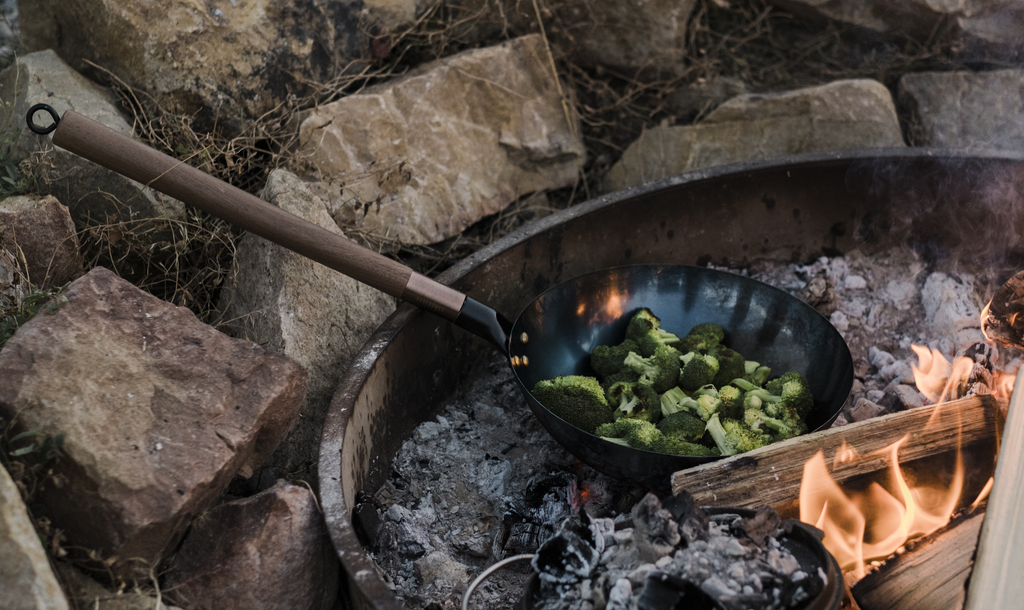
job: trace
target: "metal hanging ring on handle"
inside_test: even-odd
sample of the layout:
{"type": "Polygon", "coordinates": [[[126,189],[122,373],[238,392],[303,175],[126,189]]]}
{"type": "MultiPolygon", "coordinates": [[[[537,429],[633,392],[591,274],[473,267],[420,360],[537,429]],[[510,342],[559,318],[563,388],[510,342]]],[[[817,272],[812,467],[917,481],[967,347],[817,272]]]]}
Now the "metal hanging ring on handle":
{"type": "Polygon", "coordinates": [[[468,610],[470,598],[477,587],[489,577],[492,573],[505,566],[518,561],[532,560],[534,554],[521,554],[506,558],[490,566],[477,576],[467,588],[463,596],[462,610],[468,610]]]}
{"type": "Polygon", "coordinates": [[[60,117],[56,111],[50,105],[41,103],[32,106],[28,111],[26,120],[30,130],[39,135],[45,135],[54,131],[57,127],[60,121],[60,117]],[[37,125],[34,121],[34,115],[40,110],[45,111],[50,115],[53,121],[50,125],[44,127],[37,125]]]}

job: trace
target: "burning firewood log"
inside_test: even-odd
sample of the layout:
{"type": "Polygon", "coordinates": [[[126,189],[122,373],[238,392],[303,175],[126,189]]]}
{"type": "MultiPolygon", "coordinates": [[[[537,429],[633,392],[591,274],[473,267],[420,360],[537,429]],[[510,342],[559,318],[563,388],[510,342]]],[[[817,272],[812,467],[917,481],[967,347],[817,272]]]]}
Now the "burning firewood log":
{"type": "Polygon", "coordinates": [[[1020,271],[1009,279],[995,294],[982,312],[981,321],[982,330],[987,338],[1008,347],[1014,347],[1024,350],[1024,271],[1020,271]]]}

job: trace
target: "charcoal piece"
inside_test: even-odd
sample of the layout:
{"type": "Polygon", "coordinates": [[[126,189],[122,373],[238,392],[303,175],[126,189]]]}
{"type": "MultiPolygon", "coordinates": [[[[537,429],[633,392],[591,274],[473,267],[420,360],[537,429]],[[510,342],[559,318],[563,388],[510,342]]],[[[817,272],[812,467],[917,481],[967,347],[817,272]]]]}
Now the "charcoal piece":
{"type": "Polygon", "coordinates": [[[707,514],[698,506],[694,502],[692,496],[684,490],[679,493],[666,499],[662,503],[663,507],[670,512],[679,526],[683,546],[690,544],[697,540],[707,540],[709,535],[709,527],[710,521],[707,514]]]}
{"type": "Polygon", "coordinates": [[[732,526],[733,530],[744,535],[760,548],[765,549],[769,537],[775,537],[779,532],[781,519],[775,510],[765,505],[758,509],[754,517],[738,519],[732,526]]]}
{"type": "Polygon", "coordinates": [[[353,511],[353,528],[361,544],[375,550],[378,548],[378,540],[383,528],[383,521],[377,508],[371,501],[357,503],[353,511]]]}
{"type": "Polygon", "coordinates": [[[543,542],[531,562],[534,569],[542,581],[554,583],[569,583],[578,582],[590,576],[600,559],[600,555],[592,544],[592,535],[588,527],[584,526],[578,517],[567,518],[557,533],[543,542]]]}
{"type": "Polygon", "coordinates": [[[682,539],[678,525],[674,519],[672,513],[665,509],[655,494],[649,493],[633,508],[632,515],[634,526],[633,540],[637,550],[642,560],[653,563],[662,557],[670,554],[682,539]]]}
{"type": "Polygon", "coordinates": [[[719,610],[723,608],[714,599],[702,591],[699,586],[681,577],[658,571],[654,571],[649,574],[642,590],[637,599],[637,609],[642,610],[673,610],[677,609],[696,610],[719,610]]]}

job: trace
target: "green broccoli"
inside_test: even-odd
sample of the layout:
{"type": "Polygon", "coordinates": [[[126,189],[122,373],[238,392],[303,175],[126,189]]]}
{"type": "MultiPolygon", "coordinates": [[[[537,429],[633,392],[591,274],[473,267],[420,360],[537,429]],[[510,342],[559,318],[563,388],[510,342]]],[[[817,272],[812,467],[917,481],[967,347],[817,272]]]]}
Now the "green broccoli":
{"type": "Polygon", "coordinates": [[[708,421],[719,409],[721,402],[719,398],[710,394],[704,394],[696,397],[696,415],[700,417],[703,421],[708,421]]]}
{"type": "Polygon", "coordinates": [[[715,414],[708,420],[706,430],[711,436],[722,455],[733,455],[768,445],[772,440],[770,436],[753,430],[742,422],[731,419],[720,420],[719,415],[715,414]]]}
{"type": "Polygon", "coordinates": [[[755,385],[760,386],[764,386],[764,385],[771,373],[771,369],[766,366],[759,366],[746,376],[746,379],[755,385]]]}
{"type": "Polygon", "coordinates": [[[720,368],[716,357],[691,352],[681,357],[684,363],[679,374],[679,385],[683,390],[692,392],[703,386],[711,383],[720,368]]]}
{"type": "Polygon", "coordinates": [[[672,388],[661,395],[660,400],[662,415],[665,417],[681,411],[688,411],[695,414],[697,405],[695,400],[685,393],[677,386],[672,388]]]}
{"type": "Polygon", "coordinates": [[[680,340],[678,336],[661,328],[661,320],[646,308],[642,308],[633,316],[627,326],[626,335],[627,340],[635,341],[639,347],[638,352],[644,357],[652,357],[658,348],[666,345],[670,346],[679,343],[680,340]]]}
{"type": "Polygon", "coordinates": [[[746,375],[745,366],[745,360],[743,356],[737,352],[721,344],[718,344],[707,351],[708,355],[715,357],[719,364],[719,369],[711,383],[717,387],[721,387],[727,385],[734,379],[738,377],[743,377],[746,375]]]}
{"type": "Polygon", "coordinates": [[[603,424],[596,429],[595,434],[605,440],[641,449],[654,451],[653,447],[660,443],[662,439],[662,435],[653,424],[644,420],[623,418],[611,423],[603,424]]]}
{"type": "Polygon", "coordinates": [[[715,447],[708,447],[702,444],[680,440],[663,435],[662,436],[661,442],[654,445],[654,450],[661,453],[690,456],[708,457],[721,455],[720,451],[715,447]]]}
{"type": "Polygon", "coordinates": [[[801,419],[806,419],[813,409],[814,403],[813,395],[810,390],[809,385],[805,377],[796,371],[786,372],[782,377],[768,382],[765,387],[769,392],[782,398],[782,402],[789,407],[793,408],[801,419]]]}
{"type": "Polygon", "coordinates": [[[618,345],[614,346],[599,345],[594,348],[591,353],[591,366],[598,375],[602,378],[616,374],[626,368],[624,361],[627,356],[630,352],[639,352],[639,347],[636,342],[630,339],[627,339],[618,345]]]}
{"type": "Polygon", "coordinates": [[[616,373],[602,378],[601,383],[602,387],[606,390],[616,383],[621,382],[627,382],[634,383],[640,380],[641,375],[632,369],[627,367],[616,373]]]}
{"type": "Polygon", "coordinates": [[[640,382],[648,381],[657,393],[662,393],[677,385],[680,375],[680,363],[678,352],[671,347],[663,345],[657,348],[652,356],[645,358],[634,352],[629,353],[624,362],[627,367],[640,374],[640,382]]]}
{"type": "Polygon", "coordinates": [[[705,354],[724,339],[724,331],[722,327],[716,324],[708,323],[702,323],[693,327],[686,336],[681,339],[677,347],[682,353],[695,352],[705,354]]]}
{"type": "Polygon", "coordinates": [[[532,390],[532,394],[539,403],[563,420],[589,433],[593,433],[599,425],[614,421],[613,410],[605,399],[605,393],[596,379],[592,377],[569,375],[571,376],[559,376],[553,379],[539,381],[532,390]]]}
{"type": "Polygon", "coordinates": [[[718,397],[721,403],[718,410],[722,417],[734,419],[742,419],[744,412],[744,395],[743,391],[736,387],[731,385],[725,385],[720,388],[718,392],[718,397]]]}
{"type": "Polygon", "coordinates": [[[693,443],[699,442],[705,432],[706,425],[704,421],[695,415],[686,411],[681,411],[667,416],[657,424],[657,428],[664,436],[693,443]]]}
{"type": "Polygon", "coordinates": [[[770,435],[773,442],[794,437],[807,432],[807,425],[800,419],[795,410],[789,408],[778,401],[777,403],[766,403],[763,409],[749,409],[745,412],[743,420],[752,430],[770,435]]]}
{"type": "Polygon", "coordinates": [[[614,409],[613,416],[616,420],[621,418],[632,419],[640,419],[651,422],[657,421],[661,416],[660,398],[649,383],[639,382],[618,382],[609,387],[606,393],[607,402],[614,409]]]}

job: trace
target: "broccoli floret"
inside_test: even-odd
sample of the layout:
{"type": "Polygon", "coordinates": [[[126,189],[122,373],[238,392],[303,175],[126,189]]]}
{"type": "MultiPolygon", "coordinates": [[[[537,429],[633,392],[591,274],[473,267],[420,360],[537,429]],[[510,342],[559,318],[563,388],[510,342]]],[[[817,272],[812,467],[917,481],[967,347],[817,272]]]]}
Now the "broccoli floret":
{"type": "Polygon", "coordinates": [[[764,385],[771,373],[771,369],[766,366],[758,366],[751,372],[744,377],[753,384],[760,387],[764,385]]]}
{"type": "Polygon", "coordinates": [[[678,387],[678,386],[672,388],[661,395],[660,400],[662,415],[665,417],[681,411],[696,412],[697,402],[685,393],[678,387]]]}
{"type": "Polygon", "coordinates": [[[647,421],[635,419],[620,419],[615,422],[601,425],[596,430],[595,434],[608,441],[628,445],[635,448],[655,451],[654,447],[662,441],[662,435],[653,424],[647,421]]]}
{"type": "Polygon", "coordinates": [[[720,451],[715,447],[709,447],[699,443],[683,441],[663,435],[661,442],[656,444],[654,450],[660,453],[679,455],[708,457],[721,455],[720,451]]]}
{"type": "Polygon", "coordinates": [[[731,385],[735,386],[741,390],[745,392],[754,390],[760,388],[744,378],[737,378],[731,381],[731,385]]]}
{"type": "Polygon", "coordinates": [[[628,382],[632,383],[640,381],[640,374],[630,368],[626,367],[617,373],[604,377],[601,382],[602,387],[606,390],[616,383],[621,382],[628,382]]]}
{"type": "Polygon", "coordinates": [[[807,432],[807,426],[798,415],[795,410],[780,402],[774,403],[765,403],[762,410],[749,410],[745,412],[744,421],[753,429],[771,435],[773,441],[785,440],[807,432]]]}
{"type": "Polygon", "coordinates": [[[639,419],[651,422],[657,421],[661,416],[660,398],[650,384],[642,382],[619,382],[614,384],[607,390],[606,397],[609,405],[614,409],[613,416],[616,420],[621,418],[632,419],[639,419]]]}
{"type": "Polygon", "coordinates": [[[626,367],[624,361],[627,355],[631,352],[639,352],[639,347],[635,341],[627,339],[618,345],[614,346],[601,345],[597,346],[592,350],[590,360],[591,366],[600,377],[606,377],[617,373],[626,367]]]}
{"type": "Polygon", "coordinates": [[[704,421],[695,415],[686,411],[681,411],[666,417],[656,425],[658,429],[664,436],[684,441],[695,443],[700,441],[704,434],[706,425],[704,421]]]}
{"type": "Polygon", "coordinates": [[[605,393],[595,377],[573,376],[560,376],[553,379],[539,381],[532,390],[533,397],[554,414],[565,421],[589,433],[593,433],[599,425],[614,421],[613,410],[606,401],[605,393]]]}
{"type": "Polygon", "coordinates": [[[712,383],[719,369],[719,363],[715,357],[696,353],[687,354],[683,358],[685,362],[679,376],[679,385],[683,390],[692,392],[705,385],[712,383]]]}
{"type": "Polygon", "coordinates": [[[630,352],[624,361],[627,367],[640,374],[640,382],[648,381],[657,393],[663,393],[676,385],[680,375],[680,363],[678,352],[669,346],[660,346],[651,357],[645,358],[634,352],[630,352]]]}
{"type": "Polygon", "coordinates": [[[721,387],[727,385],[734,379],[738,377],[743,377],[746,375],[745,366],[745,360],[743,356],[737,352],[721,344],[719,344],[708,350],[708,355],[714,356],[718,360],[719,366],[719,370],[712,382],[717,387],[721,387]]]}
{"type": "Polygon", "coordinates": [[[730,419],[720,420],[719,416],[715,413],[708,422],[706,429],[711,436],[722,455],[732,455],[765,446],[771,442],[771,437],[753,430],[740,421],[730,419]]]}
{"type": "Polygon", "coordinates": [[[705,354],[724,339],[724,331],[720,325],[709,323],[702,323],[693,327],[686,336],[681,339],[677,347],[681,351],[685,353],[690,352],[695,352],[705,354]]]}
{"type": "Polygon", "coordinates": [[[794,409],[801,419],[806,419],[813,408],[814,400],[806,378],[798,372],[791,371],[786,373],[780,378],[770,381],[766,385],[766,389],[773,394],[781,397],[784,404],[794,409]]]}
{"type": "Polygon", "coordinates": [[[742,419],[744,411],[744,395],[743,391],[736,387],[731,385],[725,385],[719,389],[718,394],[720,405],[718,411],[722,417],[734,419],[742,419]]]}
{"type": "Polygon", "coordinates": [[[721,402],[717,397],[710,394],[704,394],[696,397],[696,414],[704,421],[708,421],[719,409],[721,402]]]}
{"type": "Polygon", "coordinates": [[[632,317],[627,327],[626,335],[627,339],[635,341],[639,347],[638,352],[644,357],[651,357],[656,351],[661,346],[678,344],[680,340],[678,336],[661,328],[661,321],[648,308],[643,308],[632,317]]]}

